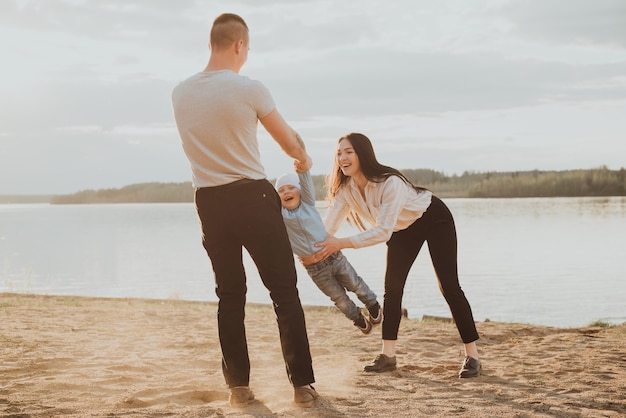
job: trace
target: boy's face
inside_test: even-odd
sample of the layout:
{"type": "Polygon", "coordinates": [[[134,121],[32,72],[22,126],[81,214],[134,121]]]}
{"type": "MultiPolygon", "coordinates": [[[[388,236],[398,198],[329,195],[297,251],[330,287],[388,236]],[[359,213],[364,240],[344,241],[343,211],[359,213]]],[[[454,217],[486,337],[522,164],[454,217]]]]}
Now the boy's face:
{"type": "Polygon", "coordinates": [[[298,207],[300,204],[301,197],[300,196],[300,191],[296,186],[286,184],[282,186],[277,190],[281,200],[282,206],[288,210],[292,210],[298,207]]]}

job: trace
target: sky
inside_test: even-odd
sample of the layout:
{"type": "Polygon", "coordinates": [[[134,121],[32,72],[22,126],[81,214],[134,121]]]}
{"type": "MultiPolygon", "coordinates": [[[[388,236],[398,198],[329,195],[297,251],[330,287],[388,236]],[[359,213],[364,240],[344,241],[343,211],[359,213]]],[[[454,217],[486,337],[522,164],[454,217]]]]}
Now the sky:
{"type": "MultiPolygon", "coordinates": [[[[212,20],[222,12],[238,13],[250,27],[250,54],[240,73],[265,83],[283,116],[302,137],[314,162],[311,174],[327,174],[331,168],[338,137],[358,131],[372,139],[379,162],[399,169],[426,168],[452,175],[467,172],[588,169],[604,166],[616,170],[626,166],[626,0],[425,0],[349,0],[338,2],[327,0],[178,0],[0,0],[0,194],[65,194],[87,189],[116,188],[140,182],[189,182],[192,176],[177,133],[170,103],[173,86],[204,68],[209,58],[208,39],[212,20]]],[[[260,125],[258,142],[269,179],[292,169],[292,163],[260,125]]]]}

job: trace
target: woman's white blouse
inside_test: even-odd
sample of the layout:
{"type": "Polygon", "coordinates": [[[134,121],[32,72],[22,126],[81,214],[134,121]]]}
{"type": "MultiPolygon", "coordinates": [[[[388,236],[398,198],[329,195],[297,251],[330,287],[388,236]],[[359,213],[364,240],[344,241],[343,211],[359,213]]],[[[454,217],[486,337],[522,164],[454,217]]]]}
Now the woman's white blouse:
{"type": "Polygon", "coordinates": [[[425,212],[431,203],[432,193],[426,190],[418,193],[411,185],[404,182],[399,176],[389,176],[385,181],[380,183],[368,182],[364,190],[365,200],[351,177],[339,190],[328,210],[324,222],[329,234],[334,235],[347,217],[351,210],[358,214],[360,218],[371,225],[365,231],[348,237],[354,248],[359,248],[369,246],[388,241],[393,232],[407,228],[425,212]]]}

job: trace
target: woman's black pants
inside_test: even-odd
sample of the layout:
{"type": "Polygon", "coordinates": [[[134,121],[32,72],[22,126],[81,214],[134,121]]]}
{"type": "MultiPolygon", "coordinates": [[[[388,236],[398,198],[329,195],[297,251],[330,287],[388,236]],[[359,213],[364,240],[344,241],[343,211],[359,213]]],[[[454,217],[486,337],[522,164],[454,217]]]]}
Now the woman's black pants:
{"type": "Polygon", "coordinates": [[[479,336],[475,326],[471,308],[459,283],[457,265],[457,239],[455,225],[452,215],[446,205],[437,197],[433,195],[431,204],[423,215],[407,228],[393,233],[391,238],[387,243],[387,264],[385,277],[384,318],[382,328],[382,339],[387,340],[397,340],[399,326],[401,318],[402,300],[405,284],[410,270],[424,242],[427,242],[432,262],[439,284],[440,290],[450,308],[452,316],[462,339],[465,344],[478,340],[479,336]]]}

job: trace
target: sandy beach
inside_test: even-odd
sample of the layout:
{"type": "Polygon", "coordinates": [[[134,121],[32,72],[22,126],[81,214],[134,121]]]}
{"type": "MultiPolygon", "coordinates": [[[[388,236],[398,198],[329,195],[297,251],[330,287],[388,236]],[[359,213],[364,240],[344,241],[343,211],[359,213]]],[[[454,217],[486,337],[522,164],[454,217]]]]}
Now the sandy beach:
{"type": "Polygon", "coordinates": [[[400,331],[397,371],[380,374],[366,374],[361,368],[377,354],[380,347],[380,325],[369,335],[363,335],[333,307],[304,307],[320,399],[312,409],[302,409],[293,404],[293,392],[284,370],[273,310],[267,305],[248,305],[246,321],[252,367],[251,386],[257,400],[245,409],[231,409],[221,371],[214,303],[167,300],[112,299],[2,294],[0,300],[0,416],[5,417],[293,417],[399,417],[444,416],[483,417],[610,417],[626,415],[626,324],[563,329],[522,324],[479,322],[481,360],[484,366],[483,376],[475,379],[458,379],[457,374],[462,358],[462,347],[455,327],[448,321],[403,318],[400,331]]]}

